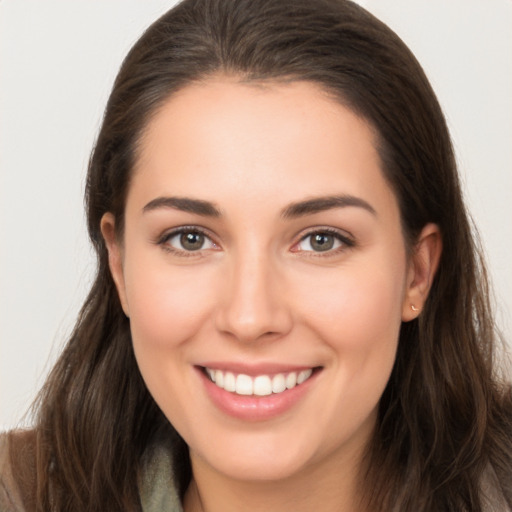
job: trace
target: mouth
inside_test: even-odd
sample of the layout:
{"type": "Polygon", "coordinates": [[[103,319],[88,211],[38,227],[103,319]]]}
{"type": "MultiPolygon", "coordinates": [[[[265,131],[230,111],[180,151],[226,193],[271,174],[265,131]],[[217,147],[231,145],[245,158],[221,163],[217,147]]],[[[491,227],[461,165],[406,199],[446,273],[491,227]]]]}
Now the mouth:
{"type": "Polygon", "coordinates": [[[233,372],[206,367],[202,367],[202,370],[210,381],[219,388],[234,394],[244,396],[262,396],[277,395],[293,389],[305,383],[314,373],[321,369],[315,367],[303,369],[299,371],[294,371],[279,373],[271,375],[264,374],[252,376],[241,373],[237,374],[233,372]]]}

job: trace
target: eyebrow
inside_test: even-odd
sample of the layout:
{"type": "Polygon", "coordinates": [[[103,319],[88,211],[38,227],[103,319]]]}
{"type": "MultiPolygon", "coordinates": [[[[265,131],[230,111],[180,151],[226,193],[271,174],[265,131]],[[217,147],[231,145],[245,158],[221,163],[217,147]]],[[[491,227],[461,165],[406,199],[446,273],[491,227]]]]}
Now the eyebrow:
{"type": "Polygon", "coordinates": [[[212,203],[208,201],[182,197],[159,197],[152,200],[144,206],[143,213],[162,208],[170,208],[209,217],[220,217],[221,214],[218,208],[212,203]]]}
{"type": "MultiPolygon", "coordinates": [[[[351,207],[360,207],[376,216],[377,214],[375,210],[369,203],[362,199],[351,195],[337,195],[314,198],[290,204],[281,211],[281,217],[287,219],[309,215],[336,208],[351,207]]],[[[211,202],[203,200],[181,197],[169,197],[159,197],[152,200],[144,206],[143,213],[162,208],[170,208],[203,216],[217,218],[221,216],[220,210],[211,202]]]]}
{"type": "Polygon", "coordinates": [[[320,197],[294,203],[291,204],[282,210],[281,215],[284,219],[294,218],[317,213],[335,208],[354,207],[362,208],[377,217],[377,211],[366,201],[358,197],[350,195],[337,195],[335,196],[330,196],[320,197]]]}

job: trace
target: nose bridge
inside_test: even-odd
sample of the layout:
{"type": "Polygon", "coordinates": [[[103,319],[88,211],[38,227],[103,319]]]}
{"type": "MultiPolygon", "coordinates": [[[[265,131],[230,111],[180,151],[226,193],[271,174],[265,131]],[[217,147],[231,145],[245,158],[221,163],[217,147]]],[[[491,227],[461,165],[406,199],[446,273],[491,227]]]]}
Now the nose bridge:
{"type": "Polygon", "coordinates": [[[250,249],[237,251],[230,259],[229,269],[224,294],[218,317],[218,326],[220,330],[231,334],[241,341],[254,341],[266,335],[281,335],[287,332],[291,326],[291,317],[286,304],[285,295],[282,291],[282,277],[276,260],[269,251],[251,244],[250,249]]]}

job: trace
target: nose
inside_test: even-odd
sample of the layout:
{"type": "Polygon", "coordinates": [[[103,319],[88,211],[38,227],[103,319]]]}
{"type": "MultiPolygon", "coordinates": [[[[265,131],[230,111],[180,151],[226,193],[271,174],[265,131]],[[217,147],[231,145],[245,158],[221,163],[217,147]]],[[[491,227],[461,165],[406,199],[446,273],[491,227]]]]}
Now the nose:
{"type": "Polygon", "coordinates": [[[260,254],[244,254],[230,263],[227,277],[224,288],[219,301],[216,319],[216,326],[219,331],[226,333],[245,343],[264,339],[276,339],[286,334],[292,329],[292,317],[287,297],[288,291],[283,281],[283,277],[276,262],[272,262],[270,257],[260,254]]]}

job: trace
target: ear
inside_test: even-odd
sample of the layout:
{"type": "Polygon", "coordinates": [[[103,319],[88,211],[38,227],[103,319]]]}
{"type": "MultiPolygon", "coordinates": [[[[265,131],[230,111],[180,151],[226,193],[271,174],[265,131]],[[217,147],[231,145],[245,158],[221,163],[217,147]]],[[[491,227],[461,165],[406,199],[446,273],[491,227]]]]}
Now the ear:
{"type": "Polygon", "coordinates": [[[405,292],[402,308],[402,321],[406,322],[414,319],[419,316],[428,296],[439,263],[442,250],[442,245],[441,234],[438,226],[434,224],[427,224],[422,230],[413,249],[410,259],[405,292]]]}
{"type": "Polygon", "coordinates": [[[123,266],[122,249],[121,244],[116,235],[115,224],[115,218],[113,214],[108,212],[103,215],[100,224],[100,228],[107,247],[109,259],[109,266],[111,274],[115,283],[122,307],[125,314],[129,317],[129,311],[126,293],[123,266]]]}

